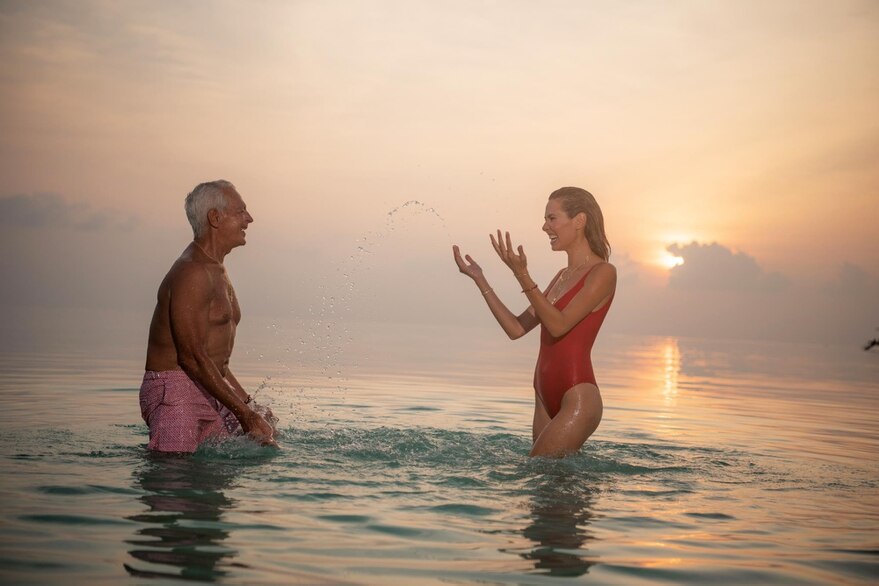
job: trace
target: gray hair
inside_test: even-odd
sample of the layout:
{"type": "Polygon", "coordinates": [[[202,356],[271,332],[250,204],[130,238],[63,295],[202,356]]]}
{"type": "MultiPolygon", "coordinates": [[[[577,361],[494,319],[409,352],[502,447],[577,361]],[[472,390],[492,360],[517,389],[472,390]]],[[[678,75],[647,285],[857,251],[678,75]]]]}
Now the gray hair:
{"type": "Polygon", "coordinates": [[[207,215],[210,209],[215,209],[221,212],[225,210],[228,204],[228,200],[226,196],[226,190],[230,189],[235,190],[234,184],[223,179],[198,184],[186,197],[184,205],[187,217],[193,229],[194,239],[203,236],[207,228],[207,215]]]}

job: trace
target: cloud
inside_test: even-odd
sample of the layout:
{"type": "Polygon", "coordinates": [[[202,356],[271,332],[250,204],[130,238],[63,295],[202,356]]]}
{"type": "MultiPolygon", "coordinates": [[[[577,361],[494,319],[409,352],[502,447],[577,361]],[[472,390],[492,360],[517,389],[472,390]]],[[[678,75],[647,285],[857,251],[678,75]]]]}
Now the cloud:
{"type": "Polygon", "coordinates": [[[843,262],[839,267],[836,273],[835,278],[828,283],[826,288],[828,292],[838,294],[838,293],[849,294],[874,288],[873,278],[863,269],[857,265],[849,262],[843,262]]]}
{"type": "Polygon", "coordinates": [[[635,286],[639,284],[642,279],[641,275],[644,271],[643,265],[634,260],[627,252],[615,252],[612,261],[616,267],[618,283],[622,283],[631,286],[635,286]]]}
{"type": "Polygon", "coordinates": [[[684,245],[674,244],[666,248],[670,253],[683,259],[683,264],[670,270],[669,287],[681,290],[715,290],[760,292],[781,290],[788,286],[787,280],[778,273],[767,273],[758,264],[754,258],[743,252],[735,252],[719,243],[702,244],[695,241],[684,245]]]}
{"type": "Polygon", "coordinates": [[[114,210],[95,210],[89,205],[69,202],[60,195],[49,193],[44,194],[0,196],[0,226],[15,226],[32,228],[51,227],[65,227],[88,232],[111,230],[129,230],[141,223],[135,215],[125,216],[114,210]]]}

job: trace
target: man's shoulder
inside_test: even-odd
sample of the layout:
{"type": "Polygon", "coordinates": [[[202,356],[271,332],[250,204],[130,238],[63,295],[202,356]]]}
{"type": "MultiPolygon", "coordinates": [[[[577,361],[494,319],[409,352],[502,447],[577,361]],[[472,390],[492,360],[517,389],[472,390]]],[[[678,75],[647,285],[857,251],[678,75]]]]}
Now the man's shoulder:
{"type": "Polygon", "coordinates": [[[166,280],[169,284],[176,285],[185,284],[190,286],[197,285],[201,283],[208,284],[211,282],[211,273],[207,264],[198,262],[182,256],[174,262],[167,275],[166,280]]]}

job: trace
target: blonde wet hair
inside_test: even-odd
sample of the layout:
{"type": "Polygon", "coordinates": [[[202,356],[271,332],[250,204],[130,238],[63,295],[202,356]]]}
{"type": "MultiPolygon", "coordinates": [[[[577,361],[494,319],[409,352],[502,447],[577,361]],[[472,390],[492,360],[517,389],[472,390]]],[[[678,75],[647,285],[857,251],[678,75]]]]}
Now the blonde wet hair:
{"type": "Polygon", "coordinates": [[[592,251],[604,260],[608,262],[611,248],[605,232],[603,216],[600,208],[593,195],[585,189],[574,187],[563,187],[550,194],[549,200],[559,200],[562,208],[571,220],[579,213],[584,213],[586,217],[585,236],[592,251]]]}

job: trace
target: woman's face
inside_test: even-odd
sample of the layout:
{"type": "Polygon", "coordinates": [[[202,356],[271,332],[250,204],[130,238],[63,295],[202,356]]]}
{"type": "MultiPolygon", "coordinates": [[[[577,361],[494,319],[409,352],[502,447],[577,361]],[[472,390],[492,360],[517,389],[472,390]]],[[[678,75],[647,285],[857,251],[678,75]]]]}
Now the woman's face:
{"type": "Polygon", "coordinates": [[[556,251],[565,250],[576,241],[577,231],[574,220],[568,216],[562,207],[560,200],[550,199],[546,205],[545,218],[544,224],[542,228],[549,236],[552,250],[556,251]]]}

